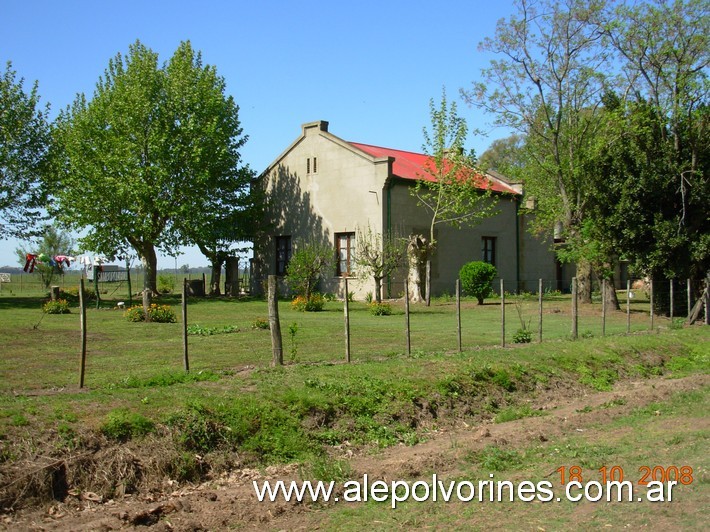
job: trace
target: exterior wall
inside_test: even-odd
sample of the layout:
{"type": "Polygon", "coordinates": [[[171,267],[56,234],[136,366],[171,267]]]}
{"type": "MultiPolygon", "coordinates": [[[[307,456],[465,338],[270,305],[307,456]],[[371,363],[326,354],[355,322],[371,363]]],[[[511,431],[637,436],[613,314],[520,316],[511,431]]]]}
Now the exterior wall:
{"type": "MultiPolygon", "coordinates": [[[[389,231],[404,238],[417,232],[428,237],[431,217],[409,192],[414,182],[390,176],[392,159],[377,158],[363,152],[328,132],[326,122],[314,122],[303,126],[302,134],[261,177],[270,199],[270,205],[264,238],[255,241],[252,280],[252,293],[263,293],[263,284],[269,274],[276,273],[276,236],[292,236],[292,254],[305,242],[316,242],[331,246],[335,258],[335,235],[339,233],[357,232],[370,226],[374,234],[385,234],[389,231]],[[318,168],[313,171],[314,157],[318,168]]],[[[437,249],[432,261],[432,296],[454,292],[459,270],[467,261],[482,260],[482,237],[496,237],[496,265],[499,274],[506,282],[506,290],[536,290],[538,277],[551,282],[556,278],[556,268],[553,254],[548,243],[536,239],[527,231],[528,215],[517,217],[516,198],[500,195],[498,205],[499,214],[483,220],[477,226],[457,228],[441,225],[436,228],[437,249]]],[[[374,280],[353,278],[349,279],[349,289],[356,299],[364,299],[368,293],[374,293],[374,280]]],[[[321,282],[319,290],[345,296],[342,277],[336,277],[335,266],[321,282]]],[[[404,269],[384,283],[384,297],[402,297],[404,269]]],[[[281,293],[288,293],[287,287],[281,283],[281,293]]],[[[494,285],[497,292],[500,283],[496,281],[494,285]]]]}
{"type": "MultiPolygon", "coordinates": [[[[482,237],[496,237],[496,258],[495,263],[499,276],[505,279],[507,287],[510,282],[510,290],[515,290],[517,256],[516,255],[516,213],[514,198],[500,197],[498,203],[499,213],[492,217],[483,219],[475,226],[463,226],[459,228],[440,224],[434,229],[438,247],[432,258],[432,295],[436,296],[445,293],[453,294],[459,269],[467,262],[482,260],[482,237]]],[[[423,207],[417,205],[416,199],[409,193],[410,183],[397,180],[391,191],[392,226],[404,236],[414,233],[420,233],[428,237],[431,217],[423,207]]],[[[396,280],[397,289],[394,294],[398,296],[403,289],[399,286],[403,279],[399,276],[396,280]]],[[[498,290],[499,284],[497,280],[494,287],[498,290]]]]}
{"type": "MultiPolygon", "coordinates": [[[[303,135],[278,161],[264,177],[271,205],[269,215],[271,226],[267,238],[255,243],[255,276],[253,289],[258,292],[267,275],[275,273],[276,264],[274,236],[292,236],[292,253],[305,242],[316,242],[332,246],[335,254],[335,237],[337,233],[356,232],[369,224],[373,232],[382,233],[382,215],[383,187],[388,171],[388,161],[374,158],[350,148],[338,138],[328,134],[320,122],[304,125],[303,135]],[[313,157],[317,162],[317,171],[313,173],[313,157]],[[309,163],[311,172],[306,171],[309,163]]],[[[343,296],[343,283],[334,268],[321,282],[320,290],[343,296]]],[[[374,282],[361,282],[354,278],[349,278],[349,291],[355,292],[355,298],[364,298],[366,293],[374,291],[374,282]]]]}

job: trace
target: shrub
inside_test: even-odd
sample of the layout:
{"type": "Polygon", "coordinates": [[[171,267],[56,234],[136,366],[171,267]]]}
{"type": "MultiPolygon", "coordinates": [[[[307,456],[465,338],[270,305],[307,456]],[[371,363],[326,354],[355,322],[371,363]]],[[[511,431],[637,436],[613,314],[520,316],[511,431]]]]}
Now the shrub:
{"type": "Polygon", "coordinates": [[[522,328],[517,330],[515,334],[513,335],[513,339],[514,343],[530,343],[532,339],[532,332],[526,328],[522,328]]]}
{"type": "Polygon", "coordinates": [[[143,436],[153,431],[154,427],[154,423],[140,414],[121,409],[112,411],[107,414],[105,422],[102,425],[100,430],[106,437],[119,441],[124,442],[136,436],[143,436]]]}
{"type": "Polygon", "coordinates": [[[292,256],[288,264],[286,274],[286,282],[297,294],[309,300],[323,273],[329,269],[333,259],[331,246],[307,242],[302,244],[292,256]]]}
{"type": "Polygon", "coordinates": [[[175,277],[172,275],[158,275],[157,284],[157,288],[159,292],[164,294],[173,292],[175,285],[175,277]]]}
{"type": "Polygon", "coordinates": [[[386,303],[378,303],[374,301],[369,304],[368,308],[371,315],[376,316],[388,316],[392,314],[392,309],[390,304],[386,303]]]}
{"type": "Polygon", "coordinates": [[[268,330],[270,327],[268,319],[264,318],[256,318],[252,323],[251,328],[254,329],[268,330]]]}
{"type": "Polygon", "coordinates": [[[298,296],[292,300],[291,305],[293,309],[298,311],[315,312],[323,310],[325,303],[324,297],[318,293],[313,293],[307,298],[303,296],[298,296]]]}
{"type": "Polygon", "coordinates": [[[492,290],[492,282],[497,275],[497,271],[495,267],[488,263],[480,261],[474,261],[466,264],[460,269],[459,275],[463,292],[469,295],[477,298],[479,306],[483,304],[485,298],[491,294],[492,290]]]}
{"type": "MultiPolygon", "coordinates": [[[[148,310],[148,315],[151,321],[159,323],[176,323],[177,319],[176,314],[169,305],[165,305],[151,304],[148,310]]],[[[124,312],[124,317],[130,322],[138,322],[147,321],[143,307],[139,305],[136,305],[131,307],[124,312]]]]}
{"type": "Polygon", "coordinates": [[[69,305],[66,299],[57,299],[59,300],[50,301],[46,302],[43,307],[43,311],[48,314],[66,314],[70,313],[69,305]]]}

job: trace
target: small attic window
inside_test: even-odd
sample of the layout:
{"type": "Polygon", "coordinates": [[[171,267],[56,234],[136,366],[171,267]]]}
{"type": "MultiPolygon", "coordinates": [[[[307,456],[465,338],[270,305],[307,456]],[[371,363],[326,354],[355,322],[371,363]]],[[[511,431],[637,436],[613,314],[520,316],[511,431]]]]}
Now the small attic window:
{"type": "Polygon", "coordinates": [[[313,173],[317,173],[317,159],[318,158],[315,157],[311,158],[307,158],[306,163],[306,173],[308,174],[313,173]]]}

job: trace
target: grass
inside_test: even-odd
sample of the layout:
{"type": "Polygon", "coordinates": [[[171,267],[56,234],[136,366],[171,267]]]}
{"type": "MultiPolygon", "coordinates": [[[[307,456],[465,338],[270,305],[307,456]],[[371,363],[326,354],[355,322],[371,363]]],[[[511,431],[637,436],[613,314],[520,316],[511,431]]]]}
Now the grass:
{"type": "MultiPolygon", "coordinates": [[[[40,298],[0,299],[0,346],[0,463],[13,461],[54,438],[55,449],[80,448],[85,431],[103,434],[109,440],[123,442],[152,436],[170,441],[175,451],[177,477],[187,479],[203,473],[210,456],[236,452],[242,464],[302,463],[305,469],[325,478],[346,475],[348,466],[328,458],[328,451],[334,444],[375,449],[400,444],[410,445],[426,439],[430,431],[458,422],[505,421],[539,415],[524,399],[539,389],[576,388],[589,391],[609,389],[618,380],[667,374],[682,375],[708,371],[710,361],[706,328],[669,328],[661,334],[643,334],[645,316],[635,315],[637,333],[569,342],[569,299],[555,297],[546,304],[562,310],[545,315],[545,342],[499,349],[499,306],[465,302],[462,320],[465,351],[457,353],[454,303],[440,299],[430,307],[414,306],[411,319],[413,355],[404,354],[403,311],[400,303],[394,302],[392,316],[372,316],[364,303],[350,304],[353,364],[344,364],[343,313],[340,303],[329,301],[323,313],[302,313],[280,304],[282,330],[295,323],[299,363],[271,369],[270,332],[251,326],[268,313],[263,300],[191,299],[187,322],[208,331],[231,333],[190,336],[190,374],[182,371],[182,324],[130,323],[112,305],[88,311],[87,389],[78,390],[79,325],[75,307],[70,315],[42,315],[40,298]],[[195,454],[207,456],[206,462],[194,463],[195,454]]],[[[502,471],[526,466],[530,452],[491,448],[481,460],[502,471]]],[[[590,464],[602,463],[614,448],[569,442],[561,449],[559,459],[587,455],[590,464]]],[[[611,316],[606,330],[625,331],[625,315],[611,316]]],[[[531,313],[538,303],[530,300],[524,308],[531,313]]],[[[175,304],[178,298],[166,297],[160,301],[175,304]]]]}
{"type": "MultiPolygon", "coordinates": [[[[544,480],[551,482],[554,493],[563,499],[542,504],[538,502],[491,502],[484,497],[483,502],[400,502],[395,510],[390,509],[389,502],[351,505],[339,504],[313,512],[313,522],[326,529],[355,530],[375,525],[375,529],[426,528],[443,529],[493,529],[566,530],[574,528],[629,528],[670,526],[684,531],[704,528],[708,485],[708,471],[710,460],[706,451],[710,433],[707,428],[707,410],[709,406],[710,389],[706,387],[697,391],[677,393],[665,405],[649,405],[630,414],[618,417],[609,424],[593,426],[580,435],[562,437],[545,443],[525,446],[492,444],[475,453],[470,453],[458,465],[459,469],[444,480],[472,481],[476,486],[479,480],[508,480],[517,483],[527,480],[537,483],[544,480]],[[609,469],[615,465],[623,470],[624,478],[634,483],[634,496],[646,493],[638,484],[647,467],[661,466],[665,469],[672,465],[693,467],[692,483],[674,487],[672,503],[664,502],[569,502],[564,499],[560,468],[564,465],[566,477],[571,466],[580,466],[583,483],[590,480],[602,481],[601,467],[609,469]],[[656,408],[663,408],[660,417],[656,408]]],[[[427,472],[418,478],[431,480],[431,474],[427,472]]]]}

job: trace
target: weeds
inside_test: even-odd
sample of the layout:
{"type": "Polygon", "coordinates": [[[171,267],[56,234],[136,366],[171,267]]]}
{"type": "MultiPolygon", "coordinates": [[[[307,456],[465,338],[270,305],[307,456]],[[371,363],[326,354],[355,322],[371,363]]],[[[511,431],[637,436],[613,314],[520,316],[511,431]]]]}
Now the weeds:
{"type": "Polygon", "coordinates": [[[150,433],[154,430],[154,423],[140,414],[123,409],[118,409],[108,413],[103,424],[101,425],[100,430],[106,437],[121,442],[125,442],[137,436],[143,436],[150,433]]]}

